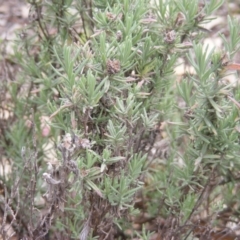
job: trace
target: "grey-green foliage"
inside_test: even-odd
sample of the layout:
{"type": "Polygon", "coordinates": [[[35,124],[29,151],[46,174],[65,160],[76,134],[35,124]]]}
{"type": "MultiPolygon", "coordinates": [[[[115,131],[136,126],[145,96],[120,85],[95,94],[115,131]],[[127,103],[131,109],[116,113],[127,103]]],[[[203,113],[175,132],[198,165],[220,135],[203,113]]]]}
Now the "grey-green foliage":
{"type": "MultiPolygon", "coordinates": [[[[109,233],[112,237],[118,231],[124,231],[127,224],[122,222],[124,217],[127,221],[134,206],[134,199],[142,188],[144,179],[146,184],[145,193],[149,199],[148,210],[153,217],[160,213],[162,217],[176,216],[179,220],[179,224],[187,223],[198,200],[198,189],[204,188],[211,167],[225,173],[238,165],[237,133],[234,129],[236,125],[237,110],[227,96],[234,93],[232,87],[219,84],[220,80],[219,70],[222,66],[218,64],[222,57],[214,52],[207,54],[200,43],[205,31],[201,23],[211,20],[210,16],[224,1],[211,0],[200,6],[197,0],[187,1],[161,0],[150,3],[144,0],[104,1],[90,1],[78,0],[72,1],[30,3],[36,8],[43,11],[38,20],[28,27],[33,29],[34,35],[26,29],[26,35],[16,47],[15,59],[22,67],[22,77],[10,87],[15,110],[22,118],[30,116],[36,123],[38,149],[52,137],[56,143],[65,133],[70,133],[72,148],[63,147],[58,154],[58,161],[64,166],[67,152],[70,160],[77,164],[79,171],[78,179],[70,186],[66,187],[64,217],[58,211],[53,226],[61,231],[64,239],[81,236],[85,239],[98,236],[104,238],[109,233]],[[168,153],[165,159],[151,159],[151,148],[155,140],[152,136],[160,121],[167,123],[164,130],[168,136],[168,153]],[[196,72],[196,76],[188,76],[177,85],[174,71],[178,58],[186,56],[196,72]],[[42,127],[38,117],[50,116],[51,133],[45,139],[41,134],[42,127]],[[188,109],[192,110],[188,121],[182,119],[182,110],[175,107],[180,97],[186,102],[188,109]],[[17,90],[16,85],[25,83],[28,87],[26,95],[22,95],[17,90]],[[82,147],[87,141],[89,146],[82,147]]],[[[16,151],[23,142],[31,146],[30,133],[21,135],[22,123],[20,127],[13,123],[12,134],[8,133],[7,140],[14,144],[7,153],[20,165],[21,157],[16,151]],[[18,143],[13,139],[12,135],[18,136],[18,143]],[[14,150],[14,154],[9,153],[14,150]]],[[[238,48],[238,34],[235,21],[230,20],[231,46],[223,36],[226,49],[231,57],[238,48]]],[[[66,181],[76,178],[76,172],[64,169],[66,181]]],[[[45,163],[41,161],[44,151],[39,156],[39,165],[45,169],[45,163]]],[[[143,229],[142,238],[147,239],[150,235],[143,229]]],[[[36,192],[44,190],[38,188],[36,192]]]]}
{"type": "MultiPolygon", "coordinates": [[[[191,116],[188,122],[189,125],[188,132],[193,140],[193,149],[190,150],[195,155],[198,160],[198,164],[202,161],[213,164],[213,166],[221,166],[221,170],[226,170],[235,167],[239,168],[238,153],[238,133],[236,130],[238,123],[236,120],[238,110],[229,97],[233,96],[235,89],[231,83],[227,84],[221,81],[222,77],[221,68],[222,61],[221,56],[218,52],[214,53],[214,50],[207,53],[207,49],[205,49],[199,44],[194,44],[194,55],[189,55],[189,59],[198,75],[187,78],[183,82],[183,87],[180,87],[180,92],[181,94],[188,104],[188,106],[192,111],[191,116]],[[185,82],[187,81],[192,82],[186,89],[185,82]],[[190,91],[196,94],[191,95],[190,91]]],[[[230,38],[234,38],[232,34],[230,38]]]]}
{"type": "MultiPolygon", "coordinates": [[[[231,181],[235,181],[239,167],[239,134],[238,130],[239,124],[238,118],[239,106],[236,102],[239,97],[239,87],[230,82],[223,80],[226,75],[223,70],[227,68],[224,55],[231,60],[240,43],[239,36],[236,32],[238,23],[236,21],[229,18],[230,32],[230,41],[223,37],[225,48],[224,50],[214,49],[210,51],[201,44],[194,43],[193,49],[188,56],[188,60],[196,72],[196,75],[190,75],[185,78],[178,87],[180,95],[186,103],[185,114],[187,118],[186,125],[182,130],[185,136],[188,136],[188,146],[183,157],[185,161],[192,161],[192,175],[191,180],[188,184],[187,194],[194,192],[196,197],[198,198],[196,202],[190,217],[199,212],[203,208],[207,206],[210,215],[223,210],[223,203],[216,211],[215,207],[217,203],[213,200],[221,190],[223,194],[219,200],[231,208],[232,200],[229,199],[227,188],[231,185],[231,181]],[[199,192],[195,190],[200,187],[202,190],[199,192]],[[211,185],[211,192],[207,189],[211,185]],[[206,194],[203,199],[202,194],[206,194]]],[[[229,197],[233,199],[238,195],[229,197]]],[[[188,197],[187,195],[184,201],[187,201],[188,197]]],[[[189,222],[190,218],[184,222],[189,222]]]]}

